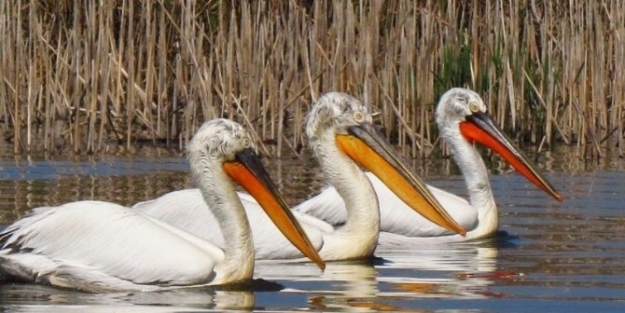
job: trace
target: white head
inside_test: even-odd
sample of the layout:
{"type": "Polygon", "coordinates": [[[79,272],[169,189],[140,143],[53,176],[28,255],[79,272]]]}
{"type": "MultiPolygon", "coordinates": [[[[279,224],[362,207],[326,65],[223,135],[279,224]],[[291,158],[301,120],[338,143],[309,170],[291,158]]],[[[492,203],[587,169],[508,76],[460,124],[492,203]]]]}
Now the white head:
{"type": "Polygon", "coordinates": [[[366,107],[357,99],[347,94],[336,92],[330,92],[321,96],[313,107],[307,118],[307,123],[306,132],[309,140],[313,141],[322,137],[324,133],[328,132],[332,135],[339,134],[347,134],[347,128],[351,126],[356,126],[365,123],[372,123],[372,119],[366,107]]]}
{"type": "Polygon", "coordinates": [[[462,88],[452,88],[441,96],[436,111],[436,121],[442,135],[445,136],[450,132],[457,133],[459,132],[459,123],[466,121],[466,117],[478,112],[486,113],[487,109],[481,97],[475,92],[471,90],[462,88]]]}
{"type": "Polygon", "coordinates": [[[228,119],[218,118],[204,123],[197,131],[190,142],[187,148],[188,153],[192,156],[195,154],[199,157],[205,160],[211,160],[216,163],[221,163],[225,161],[233,161],[237,152],[250,148],[256,151],[256,145],[247,131],[239,124],[228,119]]]}

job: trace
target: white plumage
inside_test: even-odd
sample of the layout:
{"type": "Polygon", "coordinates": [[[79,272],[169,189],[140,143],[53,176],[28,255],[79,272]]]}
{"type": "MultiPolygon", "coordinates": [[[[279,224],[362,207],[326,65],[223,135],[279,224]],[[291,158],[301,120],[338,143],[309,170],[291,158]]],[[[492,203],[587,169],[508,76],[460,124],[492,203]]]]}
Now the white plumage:
{"type": "MultiPolygon", "coordinates": [[[[198,131],[188,147],[192,173],[199,187],[200,201],[209,203],[219,223],[203,226],[208,233],[217,232],[223,235],[222,244],[225,250],[190,233],[131,209],[111,203],[96,201],[81,201],[54,207],[38,208],[30,215],[12,224],[0,234],[0,275],[14,276],[21,280],[95,292],[118,290],[150,290],[230,283],[252,278],[254,264],[253,244],[248,223],[231,177],[244,186],[257,181],[267,189],[259,191],[250,187],[251,192],[273,200],[275,205],[263,205],[267,213],[287,219],[292,216],[284,201],[271,183],[264,180],[262,166],[258,168],[245,158],[255,159],[254,145],[249,135],[239,124],[223,119],[206,122],[198,131]],[[248,175],[242,184],[235,175],[250,173],[259,175],[248,175]]],[[[304,252],[322,266],[320,259],[295,221],[292,225],[281,225],[290,239],[294,238],[304,252]]]]}
{"type": "MultiPolygon", "coordinates": [[[[441,207],[427,191],[422,183],[405,171],[406,165],[384,166],[384,162],[401,162],[389,152],[391,148],[376,133],[371,123],[371,117],[366,108],[356,99],[343,93],[329,93],[322,96],[313,107],[308,117],[306,131],[313,154],[319,162],[325,178],[333,187],[336,197],[332,203],[319,203],[333,213],[335,203],[342,204],[343,220],[338,223],[327,222],[305,214],[293,212],[324,260],[344,260],[370,257],[376,248],[378,237],[380,220],[377,197],[369,181],[358,165],[383,175],[392,172],[403,176],[408,183],[400,183],[401,179],[391,179],[387,182],[397,191],[409,190],[414,197],[421,199],[422,206],[406,206],[411,215],[417,215],[413,209],[434,218],[440,218],[439,223],[450,229],[461,231],[444,213],[441,207]],[[351,147],[353,141],[359,142],[351,147]],[[375,158],[381,158],[388,161],[382,161],[375,158]]],[[[136,204],[134,208],[146,214],[219,244],[221,240],[218,233],[209,233],[201,226],[214,224],[214,218],[201,199],[200,193],[196,190],[183,190],[169,193],[157,199],[136,204]],[[179,210],[185,211],[185,215],[174,214],[179,210]]],[[[243,194],[239,194],[251,223],[257,259],[291,259],[301,257],[301,253],[284,243],[274,240],[275,227],[267,222],[266,217],[261,214],[255,201],[243,194]]]]}
{"type": "MultiPolygon", "coordinates": [[[[428,186],[430,190],[455,221],[467,230],[467,236],[456,235],[432,223],[421,216],[412,213],[410,209],[373,175],[367,174],[370,179],[381,204],[380,208],[381,222],[380,245],[405,245],[411,243],[419,244],[469,240],[492,236],[498,230],[498,211],[490,186],[487,169],[473,142],[478,142],[487,146],[503,156],[509,163],[540,188],[558,200],[563,199],[509,141],[486,112],[486,107],[479,95],[471,90],[455,88],[446,92],[441,98],[437,107],[436,118],[441,137],[446,141],[454,158],[465,178],[469,194],[470,201],[434,187],[428,186]]],[[[321,194],[306,201],[297,207],[297,211],[317,217],[333,225],[342,223],[346,220],[344,204],[331,186],[323,190],[321,194]]]]}

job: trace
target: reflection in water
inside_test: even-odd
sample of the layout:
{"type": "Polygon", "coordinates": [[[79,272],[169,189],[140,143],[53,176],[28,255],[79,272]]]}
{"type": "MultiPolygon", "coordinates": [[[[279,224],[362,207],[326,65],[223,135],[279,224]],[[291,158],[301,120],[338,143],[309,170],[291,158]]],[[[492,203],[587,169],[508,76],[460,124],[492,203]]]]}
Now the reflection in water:
{"type": "Polygon", "coordinates": [[[326,270],[320,274],[318,270],[308,262],[290,262],[281,264],[277,261],[262,261],[257,263],[255,276],[280,282],[289,282],[289,288],[282,291],[286,293],[299,293],[308,295],[308,302],[312,309],[319,310],[336,310],[349,311],[355,303],[362,304],[364,300],[371,301],[374,305],[379,294],[377,279],[379,272],[372,261],[350,261],[330,262],[326,263],[326,270]]]}
{"type": "Polygon", "coordinates": [[[443,245],[436,247],[405,247],[401,249],[380,247],[376,252],[376,259],[368,261],[354,261],[328,262],[326,270],[320,275],[317,268],[308,262],[293,262],[263,261],[257,262],[255,276],[284,283],[289,282],[290,287],[282,291],[288,293],[304,293],[309,295],[309,303],[312,309],[319,310],[361,311],[365,309],[385,311],[411,310],[390,303],[394,301],[412,300],[428,298],[447,299],[481,299],[506,297],[506,295],[490,291],[488,287],[499,281],[514,281],[523,274],[497,269],[498,245],[497,241],[483,241],[443,245]]]}
{"type": "Polygon", "coordinates": [[[387,285],[385,294],[395,297],[412,298],[474,299],[480,299],[503,296],[494,294],[489,291],[489,286],[499,279],[513,279],[518,275],[514,272],[499,270],[497,266],[498,249],[495,242],[484,241],[480,243],[472,242],[434,246],[414,247],[401,250],[394,249],[386,250],[382,247],[378,253],[385,261],[381,266],[380,283],[387,285]]]}
{"type": "MultiPolygon", "coordinates": [[[[625,161],[605,152],[605,158],[594,162],[581,161],[575,154],[556,150],[541,155],[538,162],[550,174],[548,178],[563,191],[564,204],[555,203],[507,167],[499,167],[496,157],[487,162],[493,173],[491,183],[500,211],[500,228],[511,235],[497,240],[429,246],[403,247],[399,249],[380,247],[376,252],[377,259],[370,262],[331,262],[323,274],[311,263],[263,261],[257,264],[255,277],[281,284],[277,287],[180,290],[157,293],[88,294],[42,286],[0,283],[0,311],[22,312],[45,311],[159,311],[291,311],[398,311],[427,312],[440,311],[575,311],[620,312],[625,304],[625,195],[622,188],[625,177],[625,161]]],[[[145,153],[136,158],[117,157],[81,158],[66,160],[16,160],[12,153],[3,156],[0,148],[0,225],[12,222],[31,208],[87,199],[97,199],[128,204],[152,198],[170,191],[190,186],[186,161],[181,154],[145,153]]],[[[295,204],[315,193],[321,185],[321,174],[315,170],[315,163],[306,155],[301,159],[266,160],[290,203],[295,204]]],[[[430,184],[462,196],[467,195],[464,182],[453,162],[433,160],[417,170],[430,184]]]]}
{"type": "Polygon", "coordinates": [[[183,289],[160,292],[149,292],[96,294],[84,293],[38,285],[14,284],[10,285],[0,285],[0,295],[2,295],[2,307],[6,308],[13,312],[65,312],[69,310],[83,311],[124,312],[172,312],[208,310],[252,310],[255,304],[254,295],[251,291],[218,290],[209,288],[201,288],[183,289]]]}

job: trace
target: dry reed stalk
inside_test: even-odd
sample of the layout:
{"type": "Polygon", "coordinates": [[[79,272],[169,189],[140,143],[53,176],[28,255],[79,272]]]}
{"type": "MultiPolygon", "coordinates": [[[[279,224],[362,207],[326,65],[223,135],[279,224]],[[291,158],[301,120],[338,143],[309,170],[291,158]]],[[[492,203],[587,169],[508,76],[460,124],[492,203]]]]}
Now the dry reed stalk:
{"type": "Polygon", "coordinates": [[[158,13],[158,26],[154,28],[158,30],[157,41],[155,44],[156,54],[157,52],[158,72],[155,74],[156,78],[156,133],[158,137],[165,137],[167,146],[169,144],[170,135],[168,126],[169,124],[169,115],[164,113],[166,112],[164,100],[167,92],[167,83],[169,80],[167,68],[167,50],[168,50],[166,38],[165,14],[165,10],[161,9],[158,13]]]}
{"type": "MultiPolygon", "coordinates": [[[[10,84],[14,86],[14,99],[13,103],[14,107],[13,112],[13,121],[14,133],[13,137],[14,145],[14,152],[17,153],[21,151],[21,128],[22,124],[21,103],[20,95],[22,91],[21,84],[18,80],[19,74],[19,65],[14,68],[15,71],[13,75],[14,81],[10,84]]],[[[18,57],[25,55],[23,49],[23,41],[22,34],[20,30],[20,25],[22,25],[22,18],[18,8],[21,7],[21,1],[17,1],[18,6],[14,7],[13,16],[17,15],[16,21],[13,26],[15,30],[15,52],[12,57],[14,64],[19,64],[23,67],[23,64],[18,63],[18,57]]]]}
{"type": "Polygon", "coordinates": [[[86,153],[94,153],[98,150],[94,145],[96,136],[96,121],[98,113],[98,95],[101,91],[97,89],[100,85],[100,75],[97,74],[99,70],[98,65],[102,57],[102,52],[97,45],[97,39],[98,21],[101,16],[96,14],[96,5],[91,3],[87,4],[86,15],[86,24],[88,30],[86,34],[88,44],[85,45],[85,64],[88,80],[88,85],[93,86],[94,90],[85,94],[84,102],[86,107],[86,146],[86,153]]]}
{"type": "MultiPolygon", "coordinates": [[[[10,131],[9,124],[10,117],[9,112],[9,91],[7,79],[8,75],[6,71],[7,66],[6,65],[9,61],[8,55],[10,54],[12,49],[8,49],[11,42],[3,41],[6,44],[0,45],[0,75],[2,76],[0,80],[0,99],[6,99],[6,105],[0,106],[0,121],[2,125],[0,129],[2,131],[3,139],[5,139],[10,131]]],[[[5,40],[10,39],[8,35],[11,26],[9,18],[0,17],[0,34],[5,40]]],[[[11,13],[10,8],[5,0],[4,2],[0,2],[0,11],[9,13],[5,17],[11,13]]]]}
{"type": "Polygon", "coordinates": [[[99,153],[117,139],[129,151],[139,139],[174,141],[182,148],[202,121],[219,116],[232,118],[253,128],[260,141],[276,142],[275,156],[288,147],[296,155],[304,141],[302,129],[304,116],[319,94],[334,90],[348,92],[361,99],[376,112],[387,136],[407,154],[424,157],[437,140],[432,120],[436,98],[449,87],[466,86],[482,94],[491,113],[506,130],[522,141],[575,143],[582,150],[601,157],[601,148],[618,144],[622,155],[624,90],[623,65],[624,1],[571,1],[560,4],[536,0],[512,1],[412,1],[284,2],[266,1],[236,3],[222,0],[211,2],[182,1],[135,2],[122,0],[98,4],[71,0],[55,5],[42,0],[0,2],[0,38],[4,44],[0,48],[0,101],[0,122],[6,138],[13,141],[15,153],[34,148],[41,135],[45,151],[62,150],[67,142],[75,153],[99,153]]]}
{"type": "Polygon", "coordinates": [[[108,123],[110,119],[110,115],[108,103],[109,99],[109,88],[112,77],[111,76],[112,62],[114,61],[108,56],[111,54],[109,37],[105,30],[110,28],[112,23],[112,10],[108,9],[111,4],[104,3],[102,7],[107,9],[103,10],[98,20],[98,37],[96,45],[97,49],[97,62],[100,85],[99,84],[100,92],[94,105],[99,111],[97,118],[99,123],[97,131],[95,123],[96,118],[94,118],[93,130],[94,132],[94,140],[92,144],[92,149],[97,152],[102,151],[105,138],[106,126],[113,126],[108,123]]]}
{"type": "Polygon", "coordinates": [[[128,31],[125,38],[121,39],[126,41],[126,49],[124,52],[124,58],[125,62],[122,63],[128,73],[127,81],[125,85],[125,94],[127,95],[125,99],[126,127],[126,149],[130,150],[132,141],[132,128],[135,115],[135,91],[134,87],[135,79],[135,73],[136,59],[134,35],[135,27],[134,11],[135,5],[135,1],[124,1],[125,5],[124,10],[127,10],[128,22],[128,31]]]}
{"type": "Polygon", "coordinates": [[[73,142],[72,151],[76,153],[80,152],[81,143],[80,124],[82,120],[81,108],[81,98],[83,91],[79,86],[81,85],[82,81],[81,54],[82,50],[81,48],[83,24],[81,20],[82,14],[81,16],[82,8],[79,2],[75,1],[73,4],[73,29],[69,32],[70,39],[69,41],[70,45],[68,50],[71,54],[70,65],[70,71],[74,76],[73,83],[70,89],[72,91],[70,101],[71,105],[70,114],[71,116],[68,121],[70,129],[72,129],[71,141],[73,142]]]}
{"type": "Polygon", "coordinates": [[[625,156],[625,143],[624,136],[625,111],[623,108],[625,105],[625,71],[622,71],[625,67],[625,37],[625,5],[625,1],[611,0],[610,24],[612,44],[614,48],[613,58],[613,65],[611,69],[613,76],[611,84],[612,95],[611,108],[614,112],[610,115],[613,117],[611,124],[616,130],[616,139],[618,150],[618,154],[621,158],[625,156]]]}

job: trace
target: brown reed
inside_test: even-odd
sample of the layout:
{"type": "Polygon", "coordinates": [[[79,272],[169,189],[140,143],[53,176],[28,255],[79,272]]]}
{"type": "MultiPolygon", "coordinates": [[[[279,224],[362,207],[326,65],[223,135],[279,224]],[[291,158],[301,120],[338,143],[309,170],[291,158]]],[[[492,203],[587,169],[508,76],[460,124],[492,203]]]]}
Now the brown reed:
{"type": "Polygon", "coordinates": [[[387,136],[408,155],[428,156],[438,139],[433,122],[434,103],[443,91],[454,86],[470,87],[482,95],[494,117],[512,137],[524,143],[552,146],[555,142],[579,146],[580,156],[601,156],[603,147],[616,147],[623,156],[625,88],[624,66],[625,0],[555,2],[534,0],[508,1],[350,1],[239,1],[78,1],[20,0],[0,2],[0,77],[0,124],[5,140],[11,141],[17,154],[41,149],[49,153],[101,153],[117,146],[130,152],[138,142],[162,143],[182,147],[204,120],[220,116],[234,119],[252,128],[265,153],[280,156],[280,150],[298,154],[305,141],[301,126],[312,101],[327,91],[344,91],[362,99],[374,111],[387,136]]]}

